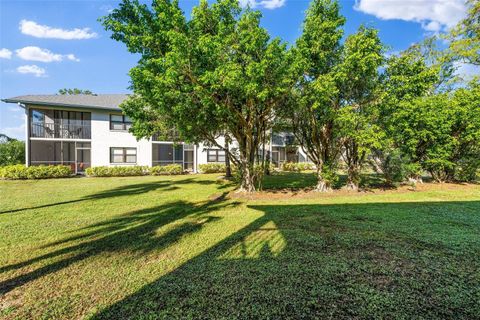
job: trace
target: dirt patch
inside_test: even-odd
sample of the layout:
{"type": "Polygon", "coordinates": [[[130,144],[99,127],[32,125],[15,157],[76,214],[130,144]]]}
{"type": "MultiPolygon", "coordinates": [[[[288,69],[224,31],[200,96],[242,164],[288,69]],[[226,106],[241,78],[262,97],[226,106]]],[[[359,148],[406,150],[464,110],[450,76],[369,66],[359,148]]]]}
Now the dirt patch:
{"type": "Polygon", "coordinates": [[[358,191],[354,191],[343,189],[336,189],[330,192],[322,193],[314,191],[313,188],[308,188],[295,190],[291,189],[282,189],[258,191],[252,194],[236,192],[234,191],[229,193],[229,198],[237,199],[258,200],[294,199],[327,198],[349,196],[353,196],[358,197],[375,194],[394,194],[416,192],[458,190],[459,186],[460,188],[469,189],[478,188],[478,184],[466,184],[444,183],[425,183],[421,184],[418,184],[415,189],[410,186],[404,185],[397,188],[389,188],[382,189],[380,188],[362,189],[358,191]]]}

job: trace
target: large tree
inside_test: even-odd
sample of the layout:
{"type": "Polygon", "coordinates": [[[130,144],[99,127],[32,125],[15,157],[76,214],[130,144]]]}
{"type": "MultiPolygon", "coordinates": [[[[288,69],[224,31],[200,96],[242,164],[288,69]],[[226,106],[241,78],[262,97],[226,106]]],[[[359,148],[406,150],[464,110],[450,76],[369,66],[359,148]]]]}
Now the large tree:
{"type": "Polygon", "coordinates": [[[478,102],[474,102],[478,94],[478,82],[474,81],[468,87],[462,88],[451,86],[453,71],[452,62],[445,58],[444,53],[435,51],[430,40],[423,44],[415,45],[406,51],[397,56],[392,56],[388,61],[384,74],[384,83],[383,90],[385,94],[382,103],[380,123],[387,134],[387,140],[400,151],[404,160],[408,162],[408,170],[411,178],[418,177],[422,171],[428,171],[436,181],[441,181],[457,179],[465,180],[473,176],[478,164],[475,160],[478,155],[478,145],[476,137],[480,134],[478,110],[478,102]]]}
{"type": "Polygon", "coordinates": [[[339,113],[339,119],[341,134],[344,144],[342,155],[347,166],[347,189],[358,190],[360,181],[360,172],[368,156],[373,148],[378,147],[382,136],[382,132],[374,120],[378,117],[378,109],[380,97],[379,86],[379,68],[383,61],[383,47],[379,38],[377,30],[361,26],[357,33],[347,37],[343,48],[342,61],[337,70],[337,76],[339,83],[342,107],[339,113]]]}
{"type": "Polygon", "coordinates": [[[341,41],[343,34],[342,27],[345,21],[344,17],[340,15],[338,2],[330,0],[314,0],[307,11],[302,34],[290,52],[293,62],[291,68],[294,84],[289,104],[284,110],[284,116],[290,120],[296,138],[308,156],[315,163],[317,170],[317,185],[315,190],[323,192],[331,190],[337,162],[342,146],[339,127],[337,122],[338,112],[341,107],[341,98],[338,81],[337,73],[342,51],[341,41]]]}
{"type": "Polygon", "coordinates": [[[260,11],[242,10],[236,0],[222,0],[210,5],[204,0],[194,9],[189,22],[178,6],[178,1],[158,0],[148,6],[135,0],[124,0],[117,9],[102,19],[104,26],[113,33],[112,38],[125,43],[129,51],[140,54],[139,64],[130,71],[133,97],[122,105],[123,109],[134,121],[133,132],[139,137],[147,137],[159,129],[175,128],[181,140],[192,142],[202,141],[225,148],[230,159],[239,167],[242,177],[240,190],[250,192],[255,190],[255,180],[254,167],[263,132],[271,128],[276,111],[285,100],[288,89],[286,46],[277,39],[271,40],[266,30],[260,26],[260,11]],[[238,152],[234,153],[218,143],[218,134],[225,134],[235,140],[238,145],[238,152]]]}

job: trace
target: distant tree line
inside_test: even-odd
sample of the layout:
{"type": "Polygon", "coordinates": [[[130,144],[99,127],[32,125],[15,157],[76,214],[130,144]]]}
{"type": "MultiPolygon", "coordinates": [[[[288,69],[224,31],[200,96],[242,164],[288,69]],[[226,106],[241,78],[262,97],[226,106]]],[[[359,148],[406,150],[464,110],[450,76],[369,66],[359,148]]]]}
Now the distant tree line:
{"type": "Polygon", "coordinates": [[[313,0],[306,14],[301,35],[290,48],[280,38],[271,39],[266,29],[260,26],[261,12],[247,8],[241,8],[236,0],[220,0],[211,4],[203,0],[193,10],[189,21],[179,7],[178,1],[160,0],[147,5],[134,0],[124,0],[119,7],[101,19],[105,28],[112,32],[112,38],[125,44],[129,51],[141,55],[138,64],[130,70],[131,84],[134,93],[121,107],[134,121],[132,132],[138,137],[146,137],[175,128],[180,140],[191,142],[204,142],[225,149],[228,158],[239,170],[241,176],[240,191],[253,192],[262,172],[257,169],[258,158],[265,169],[269,158],[259,151],[273,128],[279,127],[293,131],[297,142],[317,167],[317,191],[329,191],[337,178],[340,162],[345,164],[348,177],[347,188],[358,189],[362,179],[362,171],[367,165],[383,175],[388,184],[407,179],[419,180],[426,171],[437,181],[473,181],[480,166],[480,79],[459,79],[456,73],[459,63],[479,65],[479,26],[480,2],[468,0],[469,15],[442,38],[449,44],[447,48],[437,48],[438,37],[430,37],[398,54],[387,54],[376,29],[363,25],[353,34],[344,37],[345,18],[341,15],[338,2],[333,0],[313,0]],[[227,142],[238,141],[238,150],[233,150],[218,142],[218,136],[224,136],[227,142]]]}
{"type": "Polygon", "coordinates": [[[63,88],[58,90],[58,94],[63,95],[95,95],[92,91],[75,88],[63,88]]]}
{"type": "Polygon", "coordinates": [[[0,166],[10,165],[17,164],[21,164],[25,163],[25,142],[21,141],[11,138],[4,134],[0,134],[0,166]]]}

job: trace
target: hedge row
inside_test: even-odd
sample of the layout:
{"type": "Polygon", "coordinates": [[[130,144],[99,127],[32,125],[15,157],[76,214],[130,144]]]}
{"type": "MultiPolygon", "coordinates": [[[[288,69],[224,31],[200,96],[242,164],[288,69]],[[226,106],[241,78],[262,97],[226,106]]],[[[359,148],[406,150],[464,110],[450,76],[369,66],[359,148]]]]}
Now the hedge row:
{"type": "Polygon", "coordinates": [[[140,176],[148,174],[148,167],[144,166],[99,166],[87,168],[85,172],[87,176],[98,177],[102,177],[125,176],[140,176]]]}
{"type": "Polygon", "coordinates": [[[93,177],[109,177],[128,176],[157,175],[178,175],[183,173],[183,167],[179,164],[169,164],[171,165],[150,167],[144,166],[114,166],[110,167],[106,166],[91,167],[86,169],[86,175],[93,177]]]}
{"type": "Polygon", "coordinates": [[[30,179],[38,179],[59,178],[63,178],[72,176],[72,172],[69,166],[57,165],[53,166],[46,166],[44,165],[27,167],[19,164],[20,165],[12,165],[0,167],[0,178],[3,179],[13,180],[30,179]]]}
{"type": "Polygon", "coordinates": [[[312,170],[315,168],[314,167],[313,163],[303,162],[296,163],[290,162],[286,162],[282,164],[282,169],[283,171],[298,172],[310,170],[312,170]]]}
{"type": "MultiPolygon", "coordinates": [[[[85,173],[89,176],[94,177],[136,176],[149,175],[178,175],[183,173],[183,167],[179,164],[169,164],[171,165],[149,167],[145,166],[102,166],[87,168],[85,173]]],[[[45,165],[27,167],[24,165],[11,165],[0,167],[0,178],[13,180],[24,179],[36,179],[59,178],[72,176],[72,172],[69,166],[55,165],[57,166],[43,166],[45,165]]],[[[217,163],[211,163],[207,164],[200,164],[199,168],[202,173],[225,173],[226,169],[225,164],[217,163]]],[[[281,170],[288,171],[293,171],[297,172],[314,169],[312,163],[284,163],[281,170]]],[[[272,164],[271,171],[275,170],[272,164]]]]}
{"type": "Polygon", "coordinates": [[[150,168],[149,171],[151,175],[179,175],[183,173],[183,170],[182,165],[178,164],[168,164],[170,165],[159,166],[155,166],[150,168]]]}
{"type": "Polygon", "coordinates": [[[209,163],[207,164],[201,164],[199,165],[199,169],[201,173],[225,173],[226,171],[226,165],[221,163],[209,163]]]}

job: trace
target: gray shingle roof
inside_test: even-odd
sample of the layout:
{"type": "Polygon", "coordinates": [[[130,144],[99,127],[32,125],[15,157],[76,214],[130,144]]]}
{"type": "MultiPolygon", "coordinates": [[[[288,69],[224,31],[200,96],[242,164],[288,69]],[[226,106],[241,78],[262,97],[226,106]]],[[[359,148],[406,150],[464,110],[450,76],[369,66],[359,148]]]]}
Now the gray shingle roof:
{"type": "Polygon", "coordinates": [[[80,94],[82,95],[27,95],[14,97],[1,100],[8,103],[16,103],[53,106],[72,107],[112,110],[120,110],[119,105],[129,96],[126,94],[109,94],[87,95],[80,94]]]}

